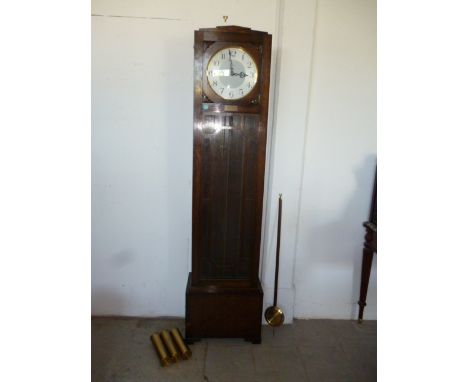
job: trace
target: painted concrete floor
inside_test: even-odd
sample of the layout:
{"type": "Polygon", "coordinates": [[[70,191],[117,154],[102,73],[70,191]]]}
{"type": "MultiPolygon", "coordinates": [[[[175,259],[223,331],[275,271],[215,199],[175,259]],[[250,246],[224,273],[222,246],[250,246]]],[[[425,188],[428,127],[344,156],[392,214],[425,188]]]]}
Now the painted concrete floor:
{"type": "Polygon", "coordinates": [[[295,382],[307,381],[316,382],[359,382],[376,381],[377,346],[376,342],[377,321],[364,321],[362,325],[354,321],[338,320],[295,320],[293,324],[274,329],[267,326],[263,327],[262,344],[254,345],[239,339],[211,339],[202,341],[190,346],[194,356],[190,359],[162,368],[150,340],[151,333],[179,326],[183,334],[184,321],[180,319],[144,319],[92,318],[92,382],[170,382],[174,381],[191,382],[229,382],[233,381],[250,382],[278,381],[295,382]]]}

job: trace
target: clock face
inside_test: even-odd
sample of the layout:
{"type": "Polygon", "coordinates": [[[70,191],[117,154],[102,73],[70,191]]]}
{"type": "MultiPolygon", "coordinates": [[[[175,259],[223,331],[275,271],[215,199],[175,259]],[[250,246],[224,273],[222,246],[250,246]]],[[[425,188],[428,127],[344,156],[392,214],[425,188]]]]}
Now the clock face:
{"type": "Polygon", "coordinates": [[[243,49],[239,47],[228,47],[216,52],[210,59],[208,64],[206,73],[209,84],[215,93],[224,99],[229,100],[238,100],[248,95],[256,85],[258,77],[258,69],[254,59],[243,49]]]}

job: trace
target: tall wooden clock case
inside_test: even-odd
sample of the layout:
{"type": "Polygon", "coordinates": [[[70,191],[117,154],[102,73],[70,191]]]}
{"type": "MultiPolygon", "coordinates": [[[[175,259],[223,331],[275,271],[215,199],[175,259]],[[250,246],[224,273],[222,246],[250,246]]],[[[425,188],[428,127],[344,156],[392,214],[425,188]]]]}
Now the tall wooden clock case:
{"type": "Polygon", "coordinates": [[[261,343],[261,328],[263,301],[263,291],[258,277],[263,201],[271,52],[271,37],[268,33],[235,26],[226,26],[195,31],[194,58],[194,131],[193,173],[192,242],[192,271],[189,275],[186,292],[186,340],[190,342],[207,337],[241,337],[256,343],[261,343]]]}

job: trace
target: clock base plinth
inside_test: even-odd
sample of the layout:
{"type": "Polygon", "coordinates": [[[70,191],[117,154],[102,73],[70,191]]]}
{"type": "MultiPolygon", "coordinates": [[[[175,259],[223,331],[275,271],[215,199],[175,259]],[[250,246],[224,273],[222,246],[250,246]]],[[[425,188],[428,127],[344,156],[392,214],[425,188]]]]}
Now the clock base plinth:
{"type": "Polygon", "coordinates": [[[189,343],[205,338],[242,338],[255,344],[261,344],[261,333],[263,302],[263,291],[259,280],[255,287],[244,288],[201,286],[193,286],[190,273],[188,279],[186,294],[185,340],[189,343]]]}

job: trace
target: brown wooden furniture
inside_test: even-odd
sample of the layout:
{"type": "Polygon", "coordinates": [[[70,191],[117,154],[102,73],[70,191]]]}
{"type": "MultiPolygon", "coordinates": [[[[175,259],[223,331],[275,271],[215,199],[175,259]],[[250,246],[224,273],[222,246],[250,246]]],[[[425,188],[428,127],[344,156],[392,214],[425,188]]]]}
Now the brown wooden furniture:
{"type": "Polygon", "coordinates": [[[194,130],[192,232],[192,270],[188,278],[186,293],[186,320],[185,335],[188,342],[207,337],[241,337],[256,343],[261,343],[261,327],[263,300],[263,291],[258,277],[262,215],[269,92],[271,37],[268,33],[234,26],[195,30],[194,87],[194,130]]]}
{"type": "Polygon", "coordinates": [[[366,301],[369,282],[372,264],[374,253],[377,254],[377,170],[375,174],[372,202],[369,221],[362,223],[366,230],[363,252],[362,267],[361,279],[360,296],[358,304],[359,306],[359,322],[362,322],[363,318],[364,307],[366,306],[366,301]]]}

